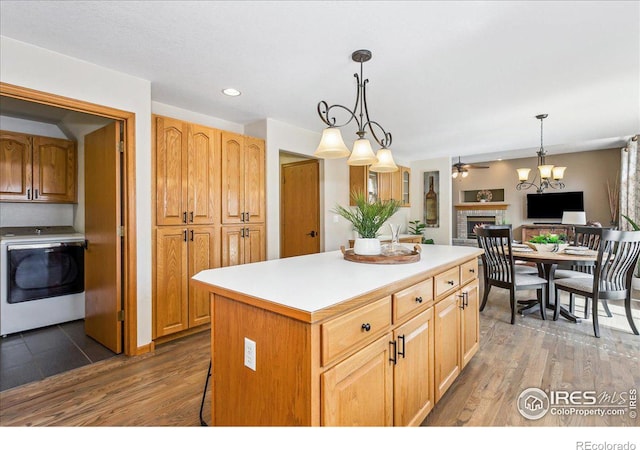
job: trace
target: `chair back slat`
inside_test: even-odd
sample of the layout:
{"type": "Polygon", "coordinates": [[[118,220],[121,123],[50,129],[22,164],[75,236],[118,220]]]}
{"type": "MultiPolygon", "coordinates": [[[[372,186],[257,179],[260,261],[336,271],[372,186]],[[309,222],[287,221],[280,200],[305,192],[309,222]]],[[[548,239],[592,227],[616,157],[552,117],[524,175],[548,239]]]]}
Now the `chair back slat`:
{"type": "Polygon", "coordinates": [[[625,291],[630,289],[631,279],[636,265],[640,256],[640,231],[628,231],[606,230],[602,234],[598,248],[598,255],[594,272],[594,284],[593,289],[603,293],[617,291],[625,291]]]}
{"type": "MultiPolygon", "coordinates": [[[[607,228],[587,226],[575,226],[574,245],[577,246],[588,247],[591,250],[598,250],[598,246],[604,229],[605,231],[607,228]]],[[[594,265],[572,265],[571,270],[592,275],[594,271],[594,265]]]]}

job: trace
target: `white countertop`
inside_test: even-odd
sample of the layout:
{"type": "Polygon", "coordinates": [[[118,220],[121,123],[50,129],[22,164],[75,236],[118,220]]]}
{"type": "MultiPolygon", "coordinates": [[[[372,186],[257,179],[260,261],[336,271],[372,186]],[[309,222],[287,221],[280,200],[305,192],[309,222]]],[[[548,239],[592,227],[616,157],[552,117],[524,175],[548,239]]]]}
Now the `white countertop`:
{"type": "MultiPolygon", "coordinates": [[[[364,264],[345,260],[341,251],[335,251],[221,268],[204,270],[195,275],[193,279],[212,286],[236,292],[292,308],[312,313],[410,277],[462,258],[478,255],[478,249],[464,246],[421,245],[422,249],[420,261],[407,264],[364,264]]],[[[403,244],[412,249],[415,244],[403,244]]]]}

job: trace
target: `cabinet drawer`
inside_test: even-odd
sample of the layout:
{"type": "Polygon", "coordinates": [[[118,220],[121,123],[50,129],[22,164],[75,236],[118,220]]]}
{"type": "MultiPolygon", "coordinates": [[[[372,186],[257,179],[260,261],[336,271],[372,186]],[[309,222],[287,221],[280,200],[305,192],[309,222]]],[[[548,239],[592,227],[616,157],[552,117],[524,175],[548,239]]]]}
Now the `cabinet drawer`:
{"type": "Polygon", "coordinates": [[[463,285],[472,280],[478,277],[478,261],[476,257],[474,259],[465,263],[460,266],[460,284],[463,285]]]}
{"type": "Polygon", "coordinates": [[[322,348],[322,364],[326,365],[348,349],[356,350],[360,346],[373,340],[382,332],[388,329],[391,324],[391,296],[388,296],[323,324],[321,328],[322,348]]]}
{"type": "Polygon", "coordinates": [[[396,323],[406,317],[409,317],[416,312],[427,308],[431,303],[433,299],[433,279],[429,278],[397,293],[393,294],[393,322],[396,323]]]}
{"type": "Polygon", "coordinates": [[[460,283],[459,265],[440,274],[435,277],[435,294],[436,298],[437,298],[453,290],[457,289],[460,283]]]}

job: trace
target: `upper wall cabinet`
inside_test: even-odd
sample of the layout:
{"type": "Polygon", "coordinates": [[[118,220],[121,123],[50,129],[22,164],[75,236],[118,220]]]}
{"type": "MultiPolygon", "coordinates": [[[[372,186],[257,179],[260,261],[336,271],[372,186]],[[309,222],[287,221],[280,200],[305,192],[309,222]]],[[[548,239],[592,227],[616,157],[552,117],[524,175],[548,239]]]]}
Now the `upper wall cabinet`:
{"type": "MultiPolygon", "coordinates": [[[[409,195],[410,168],[398,166],[399,170],[395,172],[387,173],[377,173],[369,171],[369,166],[350,166],[350,194],[355,191],[368,193],[367,197],[371,202],[377,199],[384,200],[394,199],[400,201],[402,206],[410,206],[409,195]]],[[[349,205],[354,205],[352,198],[349,205]]]]}
{"type": "Polygon", "coordinates": [[[264,223],[266,218],[265,203],[265,146],[263,140],[228,132],[222,132],[222,158],[221,162],[222,170],[222,224],[250,223],[264,223]]]}
{"type": "Polygon", "coordinates": [[[77,203],[77,150],[75,141],[31,135],[7,131],[0,131],[0,201],[11,202],[77,203]]]}
{"type": "Polygon", "coordinates": [[[219,191],[220,169],[218,161],[219,143],[219,131],[214,129],[165,117],[155,116],[156,178],[156,225],[212,224],[216,221],[219,208],[215,203],[219,191]]]}

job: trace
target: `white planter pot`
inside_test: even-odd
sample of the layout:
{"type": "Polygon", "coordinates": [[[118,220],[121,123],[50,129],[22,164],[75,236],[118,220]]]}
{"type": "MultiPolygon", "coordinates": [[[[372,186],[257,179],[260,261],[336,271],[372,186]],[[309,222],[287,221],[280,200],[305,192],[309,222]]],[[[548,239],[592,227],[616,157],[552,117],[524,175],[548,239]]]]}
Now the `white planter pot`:
{"type": "Polygon", "coordinates": [[[381,252],[381,247],[380,240],[376,238],[356,238],[354,245],[354,253],[360,255],[379,255],[381,252]]]}

